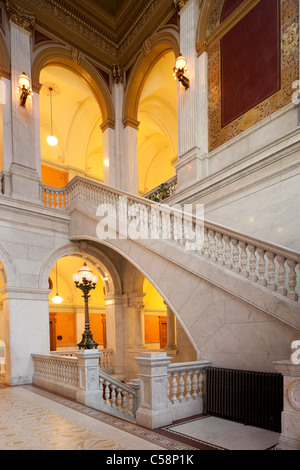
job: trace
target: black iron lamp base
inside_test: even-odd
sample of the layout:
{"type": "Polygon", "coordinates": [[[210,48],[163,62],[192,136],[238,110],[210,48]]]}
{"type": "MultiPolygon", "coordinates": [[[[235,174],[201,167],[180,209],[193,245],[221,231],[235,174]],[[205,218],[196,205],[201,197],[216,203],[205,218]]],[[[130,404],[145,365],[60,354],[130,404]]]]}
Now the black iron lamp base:
{"type": "Polygon", "coordinates": [[[87,330],[86,328],[82,335],[82,339],[80,343],[77,344],[78,348],[81,349],[97,349],[98,345],[93,339],[93,335],[90,330],[89,327],[87,330]]]}

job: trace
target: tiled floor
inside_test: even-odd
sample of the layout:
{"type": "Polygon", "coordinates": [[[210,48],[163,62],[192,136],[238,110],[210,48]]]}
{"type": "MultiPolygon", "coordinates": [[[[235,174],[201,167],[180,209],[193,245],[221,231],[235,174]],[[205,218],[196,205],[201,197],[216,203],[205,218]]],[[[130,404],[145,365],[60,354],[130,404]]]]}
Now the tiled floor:
{"type": "Polygon", "coordinates": [[[149,430],[131,423],[84,406],[67,399],[29,385],[12,387],[0,387],[0,450],[112,450],[116,451],[141,450],[162,451],[217,450],[238,450],[242,449],[265,450],[277,445],[279,434],[245,426],[211,417],[199,417],[154,431],[149,430]]]}

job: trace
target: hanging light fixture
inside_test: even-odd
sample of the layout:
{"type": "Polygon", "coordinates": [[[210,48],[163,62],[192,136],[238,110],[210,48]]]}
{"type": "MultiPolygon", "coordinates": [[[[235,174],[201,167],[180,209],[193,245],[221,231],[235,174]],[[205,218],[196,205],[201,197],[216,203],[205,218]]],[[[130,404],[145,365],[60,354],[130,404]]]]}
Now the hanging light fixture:
{"type": "Polygon", "coordinates": [[[53,146],[57,145],[58,141],[58,140],[53,134],[52,114],[52,94],[53,88],[51,87],[49,87],[50,95],[50,104],[51,122],[51,133],[47,138],[46,140],[49,145],[53,146]]]}
{"type": "Polygon", "coordinates": [[[52,298],[52,302],[56,304],[60,304],[63,300],[63,298],[61,298],[58,294],[58,284],[57,267],[57,262],[56,265],[56,295],[52,298]]]}

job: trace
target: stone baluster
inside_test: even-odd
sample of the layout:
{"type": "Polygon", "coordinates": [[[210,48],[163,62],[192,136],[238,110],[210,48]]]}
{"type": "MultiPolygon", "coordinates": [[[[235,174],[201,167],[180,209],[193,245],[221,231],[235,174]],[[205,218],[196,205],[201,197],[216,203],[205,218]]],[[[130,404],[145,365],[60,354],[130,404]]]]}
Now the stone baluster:
{"type": "Polygon", "coordinates": [[[209,257],[209,246],[208,229],[206,228],[204,228],[204,232],[203,249],[203,256],[207,258],[209,257]]]}
{"type": "Polygon", "coordinates": [[[257,248],[257,252],[259,256],[258,265],[258,278],[257,283],[261,285],[266,285],[266,281],[264,276],[265,274],[265,260],[264,256],[266,252],[265,251],[265,250],[259,248],[258,250],[257,248]]]}
{"type": "Polygon", "coordinates": [[[275,273],[276,269],[274,259],[275,261],[275,254],[271,252],[267,252],[266,254],[269,261],[268,268],[268,280],[267,285],[270,290],[275,291],[277,287],[275,283],[275,273]]]}
{"type": "Polygon", "coordinates": [[[225,243],[225,247],[224,251],[225,257],[225,266],[230,269],[232,268],[231,258],[231,254],[230,237],[228,236],[223,236],[223,239],[225,243]]]}
{"type": "Polygon", "coordinates": [[[195,370],[193,374],[192,385],[193,391],[192,395],[194,399],[197,397],[198,393],[198,375],[196,371],[195,370]]]}
{"type": "Polygon", "coordinates": [[[236,273],[238,273],[240,272],[239,263],[239,253],[238,244],[238,240],[236,239],[231,238],[231,242],[233,246],[233,253],[232,251],[233,262],[232,271],[236,273]]]}
{"type": "Polygon", "coordinates": [[[286,277],[285,264],[286,258],[277,255],[276,258],[277,261],[279,266],[278,267],[278,283],[277,292],[281,294],[282,295],[286,296],[287,293],[285,285],[286,277]]]}
{"type": "Polygon", "coordinates": [[[240,261],[241,263],[241,269],[240,273],[242,276],[247,278],[249,275],[248,271],[247,270],[247,257],[248,259],[247,250],[247,243],[240,241],[239,240],[239,245],[241,249],[240,261]]]}
{"type": "Polygon", "coordinates": [[[250,271],[249,278],[251,281],[255,282],[257,281],[256,268],[256,254],[255,256],[256,251],[256,247],[252,245],[248,245],[248,249],[250,253],[249,262],[249,267],[250,271]]]}
{"type": "Polygon", "coordinates": [[[296,269],[297,263],[291,260],[287,260],[287,264],[289,268],[288,281],[289,291],[287,296],[291,299],[296,301],[298,300],[298,296],[296,292],[295,293],[296,281],[296,269]]]}
{"type": "Polygon", "coordinates": [[[221,233],[217,232],[216,235],[217,245],[216,243],[217,257],[217,264],[222,265],[224,265],[223,252],[223,236],[221,233]]]}
{"type": "Polygon", "coordinates": [[[184,399],[185,383],[184,380],[184,376],[185,372],[184,371],[180,371],[179,374],[179,382],[178,386],[179,396],[178,398],[179,402],[182,402],[184,399]]]}
{"type": "Polygon", "coordinates": [[[216,261],[216,244],[215,235],[215,231],[211,230],[208,231],[209,237],[209,259],[214,262],[216,261]]]}
{"type": "Polygon", "coordinates": [[[171,386],[171,401],[173,404],[177,402],[178,401],[177,396],[178,387],[177,380],[177,376],[175,372],[172,372],[171,377],[172,377],[171,386]]]}

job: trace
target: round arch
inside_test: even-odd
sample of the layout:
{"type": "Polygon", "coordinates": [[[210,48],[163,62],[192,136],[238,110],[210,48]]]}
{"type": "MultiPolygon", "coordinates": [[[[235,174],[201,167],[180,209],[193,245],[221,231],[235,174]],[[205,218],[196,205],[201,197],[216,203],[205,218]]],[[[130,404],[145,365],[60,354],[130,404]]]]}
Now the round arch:
{"type": "Polygon", "coordinates": [[[18,287],[20,286],[19,277],[15,266],[13,261],[9,255],[4,248],[0,245],[0,270],[3,280],[4,287],[5,286],[9,286],[18,287]]]}
{"type": "Polygon", "coordinates": [[[141,52],[135,63],[130,75],[126,88],[123,107],[123,122],[130,121],[136,122],[137,120],[139,101],[143,87],[152,69],[158,61],[166,52],[173,51],[176,58],[179,54],[179,43],[177,38],[173,32],[166,32],[162,31],[150,40],[149,41],[149,47],[152,47],[146,55],[142,52],[141,52]]]}
{"type": "Polygon", "coordinates": [[[63,257],[68,256],[75,256],[83,259],[83,262],[86,261],[90,262],[98,271],[103,278],[106,292],[107,295],[122,295],[122,283],[116,267],[106,254],[101,251],[101,249],[90,246],[88,242],[71,242],[71,243],[60,248],[51,255],[42,266],[39,276],[39,286],[42,290],[48,287],[48,281],[51,270],[57,261],[63,257]]]}
{"type": "Polygon", "coordinates": [[[65,48],[52,46],[44,49],[36,55],[32,67],[32,80],[34,88],[38,90],[40,86],[39,78],[41,70],[47,65],[60,65],[68,69],[78,75],[85,80],[93,92],[100,109],[103,120],[103,123],[108,123],[113,127],[115,120],[114,111],[111,94],[104,80],[91,65],[82,57],[79,64],[72,60],[71,52],[65,48]]]}
{"type": "MultiPolygon", "coordinates": [[[[155,278],[148,272],[142,266],[133,253],[128,250],[121,243],[120,246],[111,243],[107,240],[101,240],[101,243],[117,253],[123,257],[133,265],[136,268],[138,272],[133,276],[132,285],[136,290],[137,293],[142,293],[142,284],[146,278],[150,282],[160,295],[164,301],[170,308],[176,317],[178,321],[181,325],[195,350],[198,358],[200,357],[200,352],[198,347],[195,341],[190,332],[182,320],[176,305],[172,301],[161,288],[159,284],[155,278]]],[[[94,236],[81,235],[80,238],[81,241],[84,240],[88,243],[89,242],[96,242],[99,246],[99,239],[94,236]]],[[[78,235],[73,236],[73,240],[79,239],[78,235]]]]}

